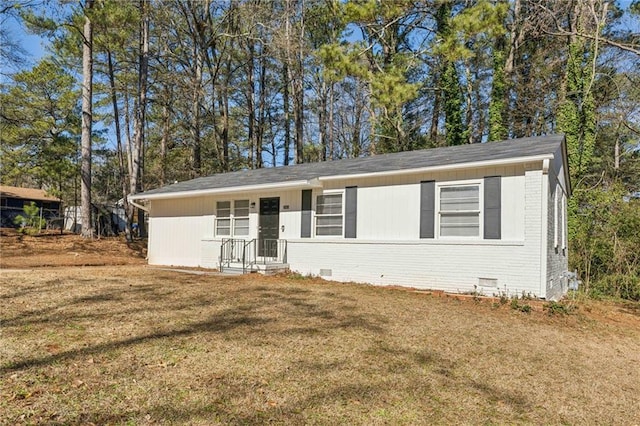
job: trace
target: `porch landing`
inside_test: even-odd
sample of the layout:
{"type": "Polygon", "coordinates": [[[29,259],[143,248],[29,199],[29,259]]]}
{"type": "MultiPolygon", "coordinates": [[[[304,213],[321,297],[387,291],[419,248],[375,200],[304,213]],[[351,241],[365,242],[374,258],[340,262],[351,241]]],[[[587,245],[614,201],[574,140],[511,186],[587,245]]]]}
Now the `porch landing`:
{"type": "Polygon", "coordinates": [[[255,264],[250,265],[244,268],[242,262],[230,262],[228,265],[220,268],[220,272],[226,274],[259,273],[265,275],[272,275],[281,273],[285,273],[289,271],[289,263],[277,263],[255,264]]]}

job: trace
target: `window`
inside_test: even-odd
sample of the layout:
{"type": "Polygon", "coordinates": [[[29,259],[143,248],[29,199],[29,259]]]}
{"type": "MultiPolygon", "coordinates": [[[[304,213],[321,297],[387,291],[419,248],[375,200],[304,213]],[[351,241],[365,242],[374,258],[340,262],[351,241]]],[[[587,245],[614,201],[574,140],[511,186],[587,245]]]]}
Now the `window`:
{"type": "Polygon", "coordinates": [[[234,203],[233,228],[233,234],[240,236],[249,236],[249,200],[235,200],[234,203]]]}
{"type": "Polygon", "coordinates": [[[342,208],[343,204],[343,193],[337,193],[333,194],[317,195],[316,210],[316,236],[342,236],[343,226],[343,212],[342,208]]]}
{"type": "Polygon", "coordinates": [[[231,236],[231,203],[228,201],[219,201],[216,205],[216,234],[218,235],[231,236]]]}
{"type": "Polygon", "coordinates": [[[440,187],[439,200],[440,237],[476,237],[480,236],[480,185],[475,184],[473,185],[445,186],[440,187]]]}
{"type": "Polygon", "coordinates": [[[249,236],[249,200],[235,200],[233,203],[233,215],[231,210],[232,203],[229,201],[218,201],[216,204],[216,235],[223,236],[249,236]]]}

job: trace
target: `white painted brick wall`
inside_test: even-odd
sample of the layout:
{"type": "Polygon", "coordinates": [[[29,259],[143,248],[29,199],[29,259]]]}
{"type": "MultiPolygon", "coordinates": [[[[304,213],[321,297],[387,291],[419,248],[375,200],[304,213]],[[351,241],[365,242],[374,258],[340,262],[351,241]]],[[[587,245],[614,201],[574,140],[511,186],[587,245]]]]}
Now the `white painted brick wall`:
{"type": "Polygon", "coordinates": [[[520,295],[524,293],[541,296],[541,202],[542,174],[540,170],[526,171],[525,186],[525,238],[524,242],[482,241],[453,243],[440,240],[400,241],[386,241],[338,240],[334,241],[290,240],[288,247],[288,259],[291,269],[302,274],[320,275],[320,269],[331,270],[331,275],[323,278],[344,282],[352,281],[382,285],[400,285],[426,289],[435,289],[453,292],[469,292],[481,290],[490,295],[505,292],[509,295],[520,295]],[[498,281],[495,289],[477,287],[479,278],[492,278],[498,281]]]}
{"type": "MultiPolygon", "coordinates": [[[[305,274],[320,275],[320,269],[331,269],[331,275],[324,278],[340,281],[351,281],[383,285],[401,285],[427,289],[437,289],[455,292],[469,292],[481,290],[490,295],[505,292],[510,295],[526,293],[539,296],[544,294],[546,277],[542,277],[542,173],[538,165],[532,165],[525,173],[524,239],[520,241],[475,241],[455,242],[439,240],[385,241],[374,240],[288,239],[288,262],[292,270],[305,274]],[[480,278],[496,279],[496,288],[477,288],[480,278]]],[[[219,239],[213,238],[214,199],[202,199],[166,201],[167,205],[153,202],[150,222],[149,263],[159,265],[218,267],[219,239]]],[[[300,232],[292,221],[291,232],[300,232]]]]}
{"type": "Polygon", "coordinates": [[[563,227],[566,236],[566,214],[558,217],[558,247],[555,246],[554,231],[555,222],[554,217],[562,208],[566,212],[562,196],[558,195],[558,200],[555,210],[554,205],[556,202],[555,190],[562,194],[562,186],[556,186],[556,179],[550,170],[548,205],[547,246],[547,265],[546,288],[547,298],[551,300],[556,300],[562,298],[566,293],[568,289],[568,284],[565,273],[568,271],[568,259],[567,255],[568,249],[563,249],[562,244],[562,237],[563,227]]]}

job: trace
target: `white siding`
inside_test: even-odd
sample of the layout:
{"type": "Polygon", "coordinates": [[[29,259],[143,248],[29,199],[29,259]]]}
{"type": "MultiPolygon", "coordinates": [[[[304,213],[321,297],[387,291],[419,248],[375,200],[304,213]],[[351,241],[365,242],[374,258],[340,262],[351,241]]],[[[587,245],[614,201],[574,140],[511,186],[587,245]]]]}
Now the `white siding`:
{"type": "MultiPolygon", "coordinates": [[[[523,241],[525,234],[524,226],[525,208],[525,168],[521,166],[503,166],[410,175],[375,177],[364,179],[349,179],[327,182],[323,190],[343,189],[347,186],[358,186],[357,239],[389,240],[419,240],[420,181],[434,180],[439,184],[454,184],[461,181],[476,181],[480,183],[485,176],[502,176],[502,210],[501,214],[502,228],[502,240],[523,241]]],[[[314,197],[323,191],[319,189],[314,191],[314,197]]]]}
{"type": "Polygon", "coordinates": [[[249,218],[250,236],[238,237],[248,240],[257,238],[259,222],[259,198],[280,197],[280,239],[300,238],[300,220],[301,192],[293,190],[281,192],[235,194],[231,196],[188,198],[172,200],[152,200],[149,223],[149,237],[148,258],[149,264],[217,268],[221,239],[229,236],[215,236],[216,201],[243,200],[249,199],[251,203],[256,203],[250,210],[249,218]]]}
{"type": "MultiPolygon", "coordinates": [[[[360,222],[358,226],[358,240],[314,240],[298,239],[289,241],[288,259],[291,269],[302,274],[320,275],[329,280],[362,282],[383,285],[401,285],[427,289],[437,289],[455,292],[466,292],[479,291],[489,295],[506,293],[510,295],[521,295],[523,292],[540,297],[545,290],[541,286],[541,217],[542,171],[533,167],[525,175],[507,184],[507,191],[521,186],[523,191],[517,191],[518,196],[523,194],[519,207],[517,199],[506,203],[524,218],[521,225],[512,225],[510,233],[514,236],[521,232],[523,238],[519,241],[488,241],[474,240],[464,241],[426,240],[366,240],[360,238],[360,222]],[[478,287],[480,277],[495,280],[495,288],[478,287]]],[[[398,210],[405,210],[406,203],[396,206],[398,210]]],[[[367,199],[373,199],[374,195],[367,193],[367,199]]],[[[359,189],[358,209],[361,208],[359,189]]],[[[409,184],[406,191],[411,191],[409,184]]]]}
{"type": "MultiPolygon", "coordinates": [[[[217,267],[221,238],[214,234],[216,201],[247,199],[255,205],[250,210],[250,235],[244,239],[258,238],[259,198],[280,197],[280,238],[288,240],[288,262],[292,270],[305,274],[322,275],[327,279],[387,285],[404,285],[418,288],[439,289],[456,292],[480,291],[489,294],[507,293],[512,295],[524,292],[539,296],[545,296],[546,278],[542,274],[547,265],[541,242],[547,231],[547,221],[543,211],[543,176],[540,162],[519,166],[493,167],[432,173],[325,182],[325,190],[342,190],[347,186],[358,186],[357,238],[300,238],[301,214],[301,190],[275,191],[259,193],[238,193],[233,196],[207,197],[151,202],[149,260],[150,264],[217,267]],[[484,176],[502,176],[502,240],[468,239],[464,240],[419,239],[420,181],[433,180],[439,183],[475,180],[481,182],[484,176]],[[495,283],[496,287],[477,287],[482,283],[495,283]]],[[[323,190],[313,189],[313,206],[316,196],[323,190]]]]}
{"type": "Polygon", "coordinates": [[[502,240],[523,241],[525,234],[525,175],[518,175],[516,176],[503,176],[501,183],[501,201],[502,199],[501,212],[502,240]]]}
{"type": "Polygon", "coordinates": [[[200,265],[201,251],[201,239],[213,233],[213,221],[214,205],[209,197],[188,198],[173,200],[158,200],[152,202],[149,218],[149,233],[148,256],[149,265],[174,265],[196,267],[200,265]]]}
{"type": "Polygon", "coordinates": [[[395,185],[376,187],[366,187],[358,189],[357,210],[357,239],[388,240],[419,240],[420,188],[419,183],[410,185],[395,185]]]}

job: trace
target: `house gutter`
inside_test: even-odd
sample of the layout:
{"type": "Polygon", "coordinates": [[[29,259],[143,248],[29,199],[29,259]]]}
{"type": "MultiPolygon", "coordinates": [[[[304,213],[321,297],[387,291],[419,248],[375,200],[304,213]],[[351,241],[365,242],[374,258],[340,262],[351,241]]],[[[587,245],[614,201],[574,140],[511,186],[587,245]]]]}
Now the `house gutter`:
{"type": "Polygon", "coordinates": [[[132,205],[146,212],[149,212],[149,207],[141,204],[137,203],[130,198],[130,195],[128,198],[128,202],[132,205]]]}
{"type": "Polygon", "coordinates": [[[320,182],[329,181],[349,179],[356,179],[385,176],[412,174],[453,170],[474,167],[484,167],[501,166],[519,164],[528,162],[543,161],[553,159],[554,155],[552,153],[534,156],[510,158],[497,160],[490,160],[433,166],[411,169],[393,170],[381,172],[371,172],[356,174],[347,174],[321,177],[317,178],[320,182]]]}
{"type": "Polygon", "coordinates": [[[133,200],[147,200],[170,199],[185,198],[198,196],[223,194],[243,192],[261,192],[273,190],[290,189],[300,189],[321,187],[317,179],[302,180],[278,183],[272,183],[256,185],[206,189],[201,190],[181,191],[166,193],[148,194],[142,193],[129,195],[128,199],[133,205],[133,200]]]}

